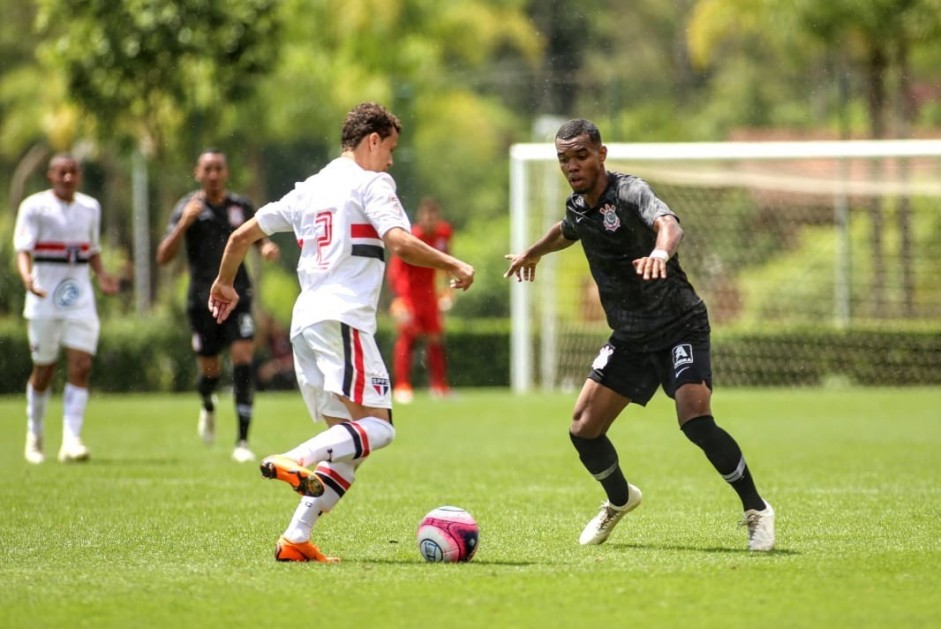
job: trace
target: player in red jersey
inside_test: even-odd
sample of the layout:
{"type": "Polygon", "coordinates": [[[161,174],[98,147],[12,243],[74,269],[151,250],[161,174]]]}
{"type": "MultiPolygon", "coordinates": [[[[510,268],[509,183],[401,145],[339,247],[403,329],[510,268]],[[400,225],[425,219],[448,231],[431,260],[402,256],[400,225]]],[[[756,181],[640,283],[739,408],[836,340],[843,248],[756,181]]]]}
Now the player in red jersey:
{"type": "MultiPolygon", "coordinates": [[[[397,338],[394,348],[393,363],[394,397],[397,402],[408,403],[413,399],[411,373],[416,340],[423,339],[425,346],[431,395],[438,397],[445,397],[450,394],[447,378],[446,356],[443,340],[443,322],[441,313],[451,307],[453,298],[450,290],[439,291],[436,280],[438,276],[434,268],[414,266],[396,257],[389,264],[389,283],[396,296],[391,305],[391,312],[397,323],[397,338]]],[[[451,239],[453,231],[452,226],[442,218],[440,205],[434,198],[426,197],[421,200],[416,213],[416,221],[412,228],[413,235],[439,251],[449,253],[451,239]]]]}

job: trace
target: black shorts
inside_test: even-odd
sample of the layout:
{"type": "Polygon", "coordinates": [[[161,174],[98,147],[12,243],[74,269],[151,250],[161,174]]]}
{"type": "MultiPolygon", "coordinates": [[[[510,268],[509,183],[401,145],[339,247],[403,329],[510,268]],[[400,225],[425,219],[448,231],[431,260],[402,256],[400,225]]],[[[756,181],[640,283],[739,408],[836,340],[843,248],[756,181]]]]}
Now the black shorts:
{"type": "Polygon", "coordinates": [[[593,363],[589,378],[628,398],[635,403],[645,406],[660,385],[669,397],[674,398],[676,390],[684,384],[704,382],[711,390],[712,380],[709,330],[687,331],[683,337],[666,348],[652,351],[638,351],[630,345],[613,337],[603,346],[593,363]]]}
{"type": "Polygon", "coordinates": [[[212,316],[207,307],[188,309],[188,316],[192,333],[192,346],[195,353],[199,356],[217,356],[233,342],[243,340],[253,340],[255,328],[254,322],[251,312],[251,300],[243,299],[237,304],[236,308],[222,324],[218,324],[212,316]]]}

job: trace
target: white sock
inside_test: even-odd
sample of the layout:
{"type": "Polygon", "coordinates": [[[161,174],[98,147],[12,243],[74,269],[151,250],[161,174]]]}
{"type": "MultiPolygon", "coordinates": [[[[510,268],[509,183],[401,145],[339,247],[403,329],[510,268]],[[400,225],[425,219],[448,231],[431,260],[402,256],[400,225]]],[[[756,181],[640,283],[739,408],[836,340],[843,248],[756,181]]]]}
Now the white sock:
{"type": "Polygon", "coordinates": [[[63,441],[78,439],[80,436],[83,424],[85,411],[89,397],[89,392],[87,388],[80,387],[67,383],[64,390],[64,394],[63,437],[63,441]]]}
{"type": "Polygon", "coordinates": [[[325,490],[321,496],[315,498],[306,496],[302,497],[289,525],[283,534],[286,539],[294,543],[307,542],[310,538],[313,527],[321,515],[330,511],[345,494],[355,480],[355,471],[356,465],[350,462],[322,462],[314,469],[318,476],[324,484],[325,490]]]}
{"type": "Polygon", "coordinates": [[[336,462],[364,458],[374,451],[389,445],[395,437],[395,428],[388,422],[374,417],[367,417],[359,420],[343,422],[332,427],[284,454],[306,467],[324,461],[336,462]]]}
{"type": "Polygon", "coordinates": [[[40,393],[33,388],[32,384],[28,383],[26,392],[27,402],[27,427],[29,432],[40,437],[44,434],[44,419],[48,402],[51,396],[51,387],[40,393]]]}

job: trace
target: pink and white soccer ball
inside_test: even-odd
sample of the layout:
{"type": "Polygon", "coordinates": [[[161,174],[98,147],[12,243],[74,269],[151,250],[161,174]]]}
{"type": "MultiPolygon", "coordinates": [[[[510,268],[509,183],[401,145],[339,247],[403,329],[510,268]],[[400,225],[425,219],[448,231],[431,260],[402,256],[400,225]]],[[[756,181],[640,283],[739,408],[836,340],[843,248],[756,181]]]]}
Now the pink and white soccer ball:
{"type": "Polygon", "coordinates": [[[417,536],[419,550],[423,558],[429,562],[466,562],[471,560],[477,549],[479,541],[479,528],[475,520],[467,511],[455,506],[443,506],[429,512],[423,519],[418,527],[417,536]]]}

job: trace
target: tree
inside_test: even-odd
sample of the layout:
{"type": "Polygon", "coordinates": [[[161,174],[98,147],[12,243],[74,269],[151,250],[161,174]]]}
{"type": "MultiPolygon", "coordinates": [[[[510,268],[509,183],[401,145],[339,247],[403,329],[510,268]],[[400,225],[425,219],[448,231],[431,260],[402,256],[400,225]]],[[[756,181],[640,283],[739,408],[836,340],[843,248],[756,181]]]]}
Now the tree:
{"type": "Polygon", "coordinates": [[[47,67],[64,72],[70,99],[79,104],[103,137],[130,138],[145,150],[164,150],[188,115],[199,114],[210,124],[218,123],[227,107],[248,98],[255,80],[269,71],[275,61],[278,24],[275,18],[276,0],[83,0],[39,0],[38,29],[44,40],[40,55],[47,67]]]}
{"type": "MultiPolygon", "coordinates": [[[[182,126],[201,119],[206,127],[219,124],[228,110],[251,95],[254,82],[271,68],[277,56],[276,0],[38,0],[37,29],[44,39],[39,55],[50,74],[65,76],[68,100],[75,103],[92,134],[125,155],[133,152],[136,186],[147,186],[145,158],[154,157],[158,164],[177,144],[182,126]]],[[[153,229],[146,206],[146,189],[135,194],[134,259],[138,309],[145,310],[150,301],[151,269],[148,240],[153,229]]]]}
{"type": "MultiPolygon", "coordinates": [[[[888,137],[890,118],[896,121],[893,135],[908,137],[915,117],[909,61],[912,49],[927,43],[933,44],[941,31],[941,2],[937,0],[872,0],[862,3],[855,0],[832,0],[828,2],[801,0],[791,3],[783,3],[772,0],[698,0],[690,19],[689,40],[694,59],[701,65],[709,65],[722,42],[739,33],[760,33],[772,40],[802,40],[840,59],[837,66],[858,68],[867,106],[870,137],[877,139],[888,137]],[[886,89],[891,76],[895,76],[896,96],[890,99],[886,89]]],[[[870,225],[870,245],[873,263],[870,291],[876,317],[885,316],[884,211],[881,200],[875,197],[869,205],[870,225]]],[[[912,312],[914,287],[910,242],[911,214],[907,198],[899,208],[899,229],[903,239],[902,282],[906,310],[912,312]]],[[[873,164],[875,178],[879,177],[883,164],[873,164]]]]}

